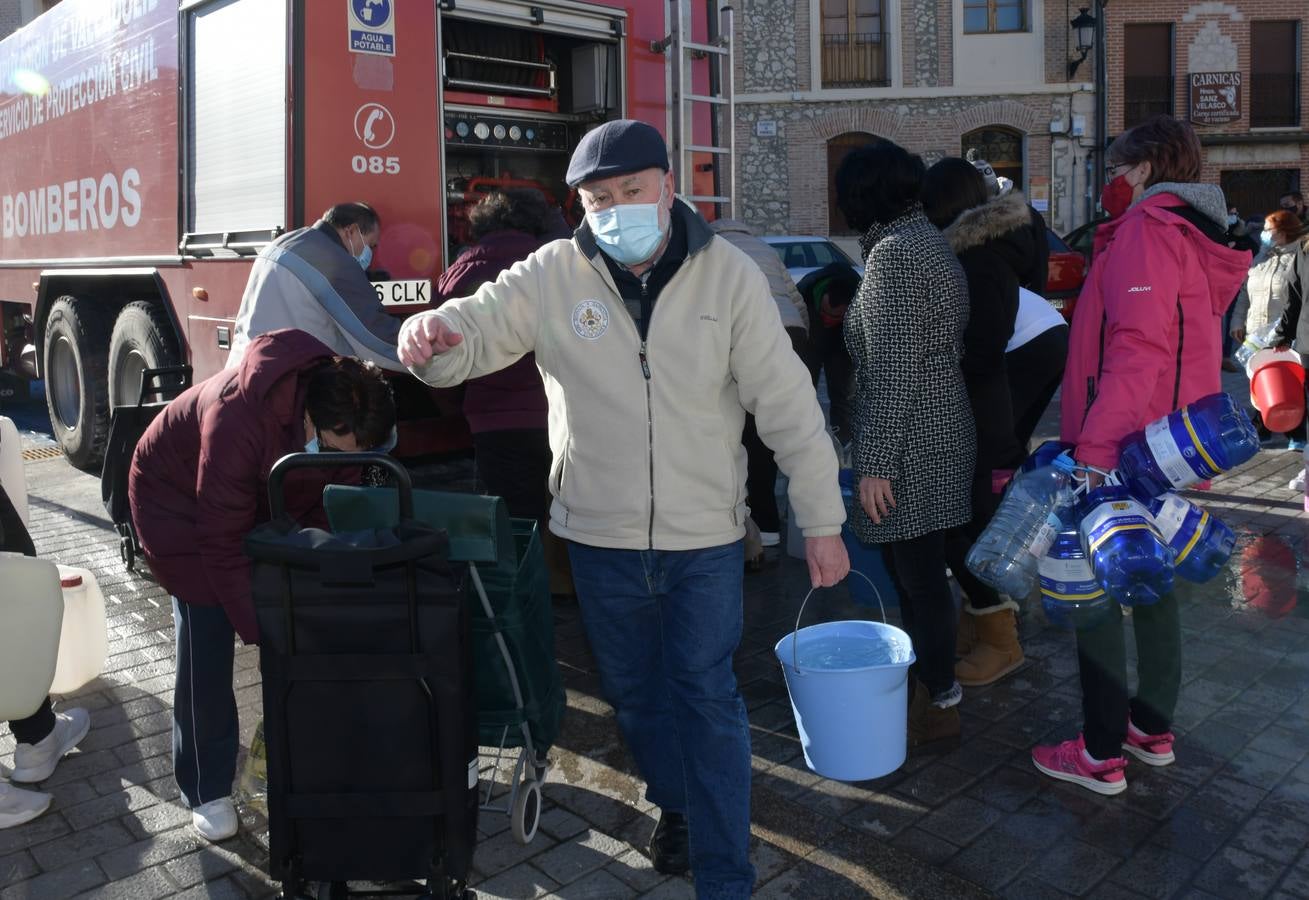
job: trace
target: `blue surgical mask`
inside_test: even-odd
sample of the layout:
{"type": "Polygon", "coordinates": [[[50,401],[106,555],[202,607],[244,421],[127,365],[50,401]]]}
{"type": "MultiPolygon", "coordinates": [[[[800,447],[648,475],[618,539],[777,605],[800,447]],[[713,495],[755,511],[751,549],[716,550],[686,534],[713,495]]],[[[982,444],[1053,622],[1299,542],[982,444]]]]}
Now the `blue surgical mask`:
{"type": "Polygon", "coordinates": [[[306,442],[304,446],[305,452],[310,453],[318,453],[320,450],[319,441],[316,433],[313,438],[306,442]]]}
{"type": "Polygon", "coordinates": [[[1274,233],[1269,230],[1262,231],[1260,236],[1261,242],[1264,246],[1272,246],[1274,233]]]}
{"type": "Polygon", "coordinates": [[[366,272],[372,260],[372,249],[362,237],[362,233],[360,231],[360,238],[363,242],[363,246],[360,252],[356,254],[351,250],[348,250],[353,256],[363,270],[366,272]]]}
{"type": "Polygon", "coordinates": [[[625,265],[634,265],[647,261],[653,256],[664,236],[666,226],[661,225],[661,208],[665,189],[661,187],[660,200],[654,203],[624,204],[614,205],[604,210],[586,213],[587,222],[597,242],[605,252],[615,260],[625,265]]]}

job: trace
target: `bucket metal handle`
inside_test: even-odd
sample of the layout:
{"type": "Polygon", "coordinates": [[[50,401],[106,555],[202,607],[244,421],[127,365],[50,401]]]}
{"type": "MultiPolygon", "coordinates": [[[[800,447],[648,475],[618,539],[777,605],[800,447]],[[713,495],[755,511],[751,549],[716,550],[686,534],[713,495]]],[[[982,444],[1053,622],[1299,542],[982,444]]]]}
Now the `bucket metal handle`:
{"type": "MultiPolygon", "coordinates": [[[[805,674],[798,666],[798,632],[805,607],[811,596],[820,587],[811,587],[804,599],[798,613],[793,634],[792,648],[793,652],[793,669],[799,674],[805,674]]],[[[872,589],[877,598],[882,617],[883,624],[888,624],[883,601],[879,590],[874,582],[865,574],[855,569],[851,569],[848,575],[857,575],[865,580],[872,589]]]]}

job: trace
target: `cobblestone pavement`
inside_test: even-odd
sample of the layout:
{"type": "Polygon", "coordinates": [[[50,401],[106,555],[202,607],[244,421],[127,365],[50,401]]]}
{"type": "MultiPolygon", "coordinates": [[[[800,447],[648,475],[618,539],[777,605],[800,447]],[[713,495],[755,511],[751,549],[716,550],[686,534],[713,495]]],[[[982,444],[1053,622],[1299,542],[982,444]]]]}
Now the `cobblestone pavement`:
{"type": "MultiPolygon", "coordinates": [[[[880,780],[847,785],[822,779],[805,769],[773,643],[790,629],[808,586],[802,563],[785,558],[746,580],[746,632],[735,662],[754,733],[753,837],[760,898],[918,897],[1309,898],[1309,708],[1309,607],[1301,567],[1305,521],[1299,497],[1285,490],[1299,456],[1271,448],[1197,499],[1242,533],[1237,557],[1219,582],[1183,592],[1184,685],[1176,722],[1178,763],[1161,770],[1129,765],[1127,793],[1110,799],[1037,776],[1027,756],[1034,741],[1073,736],[1079,728],[1079,694],[1071,635],[1048,626],[1036,604],[1022,617],[1027,666],[995,686],[965,692],[963,747],[947,755],[912,759],[901,771],[880,780]]],[[[111,655],[105,675],[67,703],[90,708],[94,728],[43,787],[56,797],[50,813],[28,825],[0,832],[0,898],[266,897],[275,889],[261,872],[267,855],[257,810],[246,806],[242,834],[212,847],[193,835],[171,776],[172,623],[168,600],[151,580],[124,573],[98,494],[98,482],[56,458],[28,461],[33,536],[42,555],[97,571],[108,607],[111,655]]],[[[547,782],[541,831],[527,847],[516,843],[503,816],[483,814],[474,881],[482,898],[690,898],[689,882],[654,874],[641,851],[655,822],[598,688],[575,606],[560,606],[556,618],[557,647],[568,690],[569,711],[547,782]]],[[[261,711],[257,655],[248,647],[237,654],[236,686],[245,748],[261,711]]],[[[839,590],[815,594],[805,620],[868,616],[839,590]]],[[[12,765],[13,739],[0,736],[0,762],[12,765]]]]}

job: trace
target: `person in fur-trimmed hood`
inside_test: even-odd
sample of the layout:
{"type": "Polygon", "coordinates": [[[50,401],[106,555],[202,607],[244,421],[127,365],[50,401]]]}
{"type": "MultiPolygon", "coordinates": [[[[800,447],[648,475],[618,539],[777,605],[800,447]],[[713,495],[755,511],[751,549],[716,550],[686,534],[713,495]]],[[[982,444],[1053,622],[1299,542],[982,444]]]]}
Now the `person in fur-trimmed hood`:
{"type": "Polygon", "coordinates": [[[1005,357],[1019,305],[1019,288],[1036,265],[1035,258],[1040,252],[1033,237],[1029,208],[1021,194],[1013,191],[994,197],[983,175],[969,160],[948,157],[929,168],[922,193],[927,217],[943,231],[969,282],[970,315],[964,337],[963,374],[977,428],[977,458],[971,486],[972,518],[964,527],[953,530],[946,543],[948,564],[967,596],[961,618],[957,650],[962,656],[956,666],[956,677],[962,686],[988,685],[1019,667],[1024,659],[1017,637],[1016,603],[974,577],[964,564],[969,548],[989,523],[996,507],[992,486],[992,471],[1017,467],[1025,453],[1016,435],[1005,357]]]}

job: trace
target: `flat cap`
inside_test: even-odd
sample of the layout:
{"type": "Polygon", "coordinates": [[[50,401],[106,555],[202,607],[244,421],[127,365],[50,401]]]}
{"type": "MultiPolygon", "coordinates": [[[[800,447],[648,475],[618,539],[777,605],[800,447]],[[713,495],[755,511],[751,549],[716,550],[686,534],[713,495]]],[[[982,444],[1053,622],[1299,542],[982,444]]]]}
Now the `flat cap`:
{"type": "Polygon", "coordinates": [[[668,152],[663,136],[652,126],[637,120],[621,119],[608,122],[589,132],[581,139],[571,158],[565,180],[569,187],[575,187],[587,181],[635,172],[656,167],[664,171],[669,171],[668,152]]]}

